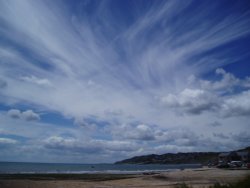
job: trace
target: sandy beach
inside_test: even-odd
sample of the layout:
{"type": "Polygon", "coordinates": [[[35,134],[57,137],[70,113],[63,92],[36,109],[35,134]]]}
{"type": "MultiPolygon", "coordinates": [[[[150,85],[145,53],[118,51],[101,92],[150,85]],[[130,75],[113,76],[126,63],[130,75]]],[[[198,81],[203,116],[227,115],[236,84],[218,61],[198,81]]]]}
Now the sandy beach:
{"type": "Polygon", "coordinates": [[[202,187],[205,188],[210,186],[217,182],[221,183],[225,183],[234,182],[241,179],[250,174],[250,170],[230,170],[211,168],[201,168],[199,169],[188,169],[169,172],[164,172],[157,174],[139,175],[124,175],[114,176],[110,175],[110,179],[106,173],[106,175],[98,175],[99,178],[93,178],[96,175],[91,175],[89,178],[83,175],[86,178],[81,178],[72,176],[71,178],[59,178],[55,179],[51,178],[45,178],[35,179],[29,178],[29,174],[28,176],[20,178],[12,177],[7,178],[1,177],[0,182],[0,187],[3,188],[108,188],[147,187],[147,188],[154,187],[154,188],[161,187],[174,187],[179,184],[184,183],[190,185],[194,188],[202,187]],[[103,176],[103,179],[99,177],[102,177],[103,176]]]}

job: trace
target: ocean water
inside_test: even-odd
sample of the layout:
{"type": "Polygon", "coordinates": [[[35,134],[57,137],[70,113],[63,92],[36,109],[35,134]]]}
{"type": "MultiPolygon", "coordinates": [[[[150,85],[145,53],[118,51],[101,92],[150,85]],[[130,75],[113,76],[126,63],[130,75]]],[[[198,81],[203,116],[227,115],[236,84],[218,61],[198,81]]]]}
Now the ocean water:
{"type": "Polygon", "coordinates": [[[0,173],[102,173],[133,174],[147,172],[173,171],[174,170],[189,168],[199,168],[202,166],[199,164],[189,164],[173,165],[151,164],[144,165],[130,164],[64,164],[58,163],[34,163],[12,162],[0,162],[0,173]]]}

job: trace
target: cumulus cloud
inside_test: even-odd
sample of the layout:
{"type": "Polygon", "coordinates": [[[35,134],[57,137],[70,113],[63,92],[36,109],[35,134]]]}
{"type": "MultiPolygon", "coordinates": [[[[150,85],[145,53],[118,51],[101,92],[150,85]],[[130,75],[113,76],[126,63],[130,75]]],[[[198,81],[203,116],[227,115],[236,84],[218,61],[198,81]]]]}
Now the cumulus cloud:
{"type": "MultiPolygon", "coordinates": [[[[249,99],[250,95],[250,91],[248,90],[241,93],[227,96],[221,96],[213,94],[204,90],[190,89],[186,89],[176,95],[172,94],[168,94],[167,96],[161,98],[161,103],[166,106],[172,108],[178,109],[182,112],[193,114],[200,114],[206,111],[215,112],[219,116],[223,117],[242,116],[250,116],[250,101],[249,99]]],[[[212,125],[218,125],[217,124],[212,125]]]]}
{"type": "Polygon", "coordinates": [[[22,112],[22,116],[25,120],[30,121],[40,120],[40,115],[36,113],[31,110],[27,110],[22,112]]]}
{"type": "Polygon", "coordinates": [[[86,127],[86,128],[90,127],[95,128],[99,126],[99,127],[103,127],[109,125],[111,122],[107,120],[107,117],[106,119],[99,117],[91,115],[90,115],[88,116],[87,116],[83,118],[75,118],[74,120],[74,124],[80,126],[86,127]]]}
{"type": "MultiPolygon", "coordinates": [[[[202,147],[204,147],[204,139],[201,138],[197,140],[198,136],[194,133],[187,130],[173,130],[167,131],[159,136],[159,133],[155,132],[155,137],[159,137],[153,141],[156,145],[155,147],[151,147],[142,143],[132,141],[136,138],[116,138],[112,140],[87,139],[83,140],[75,138],[67,138],[60,136],[54,136],[50,137],[44,141],[44,147],[47,149],[51,149],[56,151],[75,152],[73,153],[84,154],[82,153],[94,154],[98,153],[100,156],[112,153],[122,152],[123,156],[130,156],[147,154],[154,153],[162,153],[182,151],[193,151],[194,148],[199,148],[199,150],[203,152],[202,147]]],[[[210,148],[216,146],[215,142],[210,142],[210,148]]],[[[144,141],[143,139],[139,141],[144,141]]]]}
{"type": "Polygon", "coordinates": [[[219,79],[211,80],[198,79],[193,75],[189,76],[188,81],[188,82],[191,86],[192,84],[197,85],[202,89],[205,90],[212,92],[217,92],[221,94],[233,93],[237,88],[242,88],[244,89],[249,87],[249,77],[243,78],[242,79],[238,78],[233,74],[229,72],[227,72],[223,69],[222,68],[218,68],[215,70],[215,74],[221,77],[219,79]]]}
{"type": "Polygon", "coordinates": [[[12,118],[17,119],[21,118],[21,111],[16,109],[12,109],[7,112],[8,116],[10,116],[12,118]]]}
{"type": "Polygon", "coordinates": [[[130,152],[135,151],[139,149],[139,145],[135,144],[137,143],[126,141],[115,140],[109,141],[101,141],[100,139],[100,142],[104,142],[103,144],[103,148],[109,151],[119,151],[117,152],[121,151],[130,152]]]}
{"type": "Polygon", "coordinates": [[[40,115],[36,113],[31,110],[27,110],[22,112],[20,110],[16,109],[10,109],[7,113],[8,116],[15,119],[23,119],[27,121],[35,121],[40,120],[40,115]]]}
{"type": "Polygon", "coordinates": [[[182,109],[187,112],[193,114],[199,114],[203,112],[204,111],[213,110],[217,108],[218,108],[219,101],[217,100],[216,96],[211,93],[204,90],[196,89],[184,89],[183,91],[176,95],[172,94],[168,94],[168,95],[161,98],[161,103],[169,107],[182,109]]]}
{"type": "Polygon", "coordinates": [[[222,113],[222,115],[226,117],[239,116],[245,116],[249,117],[250,115],[250,89],[239,94],[237,94],[231,97],[229,97],[226,99],[225,100],[221,107],[222,113]]]}
{"type": "Polygon", "coordinates": [[[162,142],[168,143],[174,145],[184,146],[188,146],[197,145],[194,143],[197,143],[200,137],[193,132],[188,129],[184,129],[176,128],[175,129],[171,129],[162,131],[157,131],[156,134],[156,140],[162,142]]]}
{"type": "Polygon", "coordinates": [[[196,138],[192,138],[192,136],[191,135],[187,137],[182,135],[175,140],[171,140],[166,142],[159,142],[152,152],[153,153],[165,153],[190,152],[199,152],[218,151],[227,151],[238,145],[233,142],[232,141],[223,143],[223,145],[221,142],[214,139],[208,138],[210,137],[199,136],[194,133],[190,133],[196,138]]]}
{"type": "Polygon", "coordinates": [[[132,140],[149,141],[155,140],[155,129],[151,126],[150,126],[143,124],[136,125],[130,124],[123,124],[123,125],[115,127],[112,127],[113,130],[111,131],[114,137],[116,138],[120,138],[132,140]]]}
{"type": "Polygon", "coordinates": [[[93,140],[95,139],[89,140],[81,140],[74,138],[65,138],[58,136],[52,136],[44,141],[45,145],[44,144],[45,148],[59,150],[73,151],[74,152],[82,153],[86,152],[91,153],[105,153],[111,151],[122,151],[129,152],[134,151],[138,149],[138,146],[134,143],[126,141],[120,141],[112,140],[114,141],[104,140],[93,140]]]}
{"type": "Polygon", "coordinates": [[[215,72],[217,75],[221,75],[222,76],[221,80],[212,82],[213,81],[207,81],[201,80],[200,83],[202,88],[208,90],[224,90],[224,92],[229,91],[234,87],[239,85],[240,80],[237,78],[232,74],[227,72],[223,69],[221,68],[217,68],[215,72]]]}
{"type": "Polygon", "coordinates": [[[57,136],[53,136],[47,139],[46,139],[45,143],[45,147],[51,149],[62,150],[66,150],[78,152],[84,152],[95,153],[93,152],[99,153],[102,148],[99,146],[95,144],[91,143],[81,143],[74,138],[65,138],[57,136]]]}
{"type": "Polygon", "coordinates": [[[242,81],[242,86],[248,88],[250,88],[250,77],[246,77],[245,80],[242,81]]]}
{"type": "Polygon", "coordinates": [[[199,142],[200,137],[195,133],[186,128],[182,128],[162,129],[156,126],[151,126],[143,124],[135,125],[127,124],[125,125],[119,126],[112,128],[111,132],[114,138],[120,140],[120,139],[125,140],[133,140],[142,142],[146,141],[150,141],[153,143],[157,143],[159,144],[166,143],[171,145],[187,147],[190,146],[194,146],[198,144],[199,142]]]}
{"type": "Polygon", "coordinates": [[[179,111],[191,114],[200,114],[207,111],[211,112],[215,112],[219,116],[223,117],[242,116],[249,116],[250,112],[250,106],[248,98],[249,98],[248,82],[249,78],[240,79],[236,77],[232,74],[227,72],[223,69],[219,68],[220,69],[216,69],[216,74],[222,75],[221,80],[214,81],[198,79],[193,76],[189,76],[188,80],[189,86],[192,88],[187,88],[176,94],[171,93],[164,96],[160,98],[160,102],[164,105],[171,108],[179,109],[179,111]],[[239,89],[242,92],[238,92],[239,89]]]}

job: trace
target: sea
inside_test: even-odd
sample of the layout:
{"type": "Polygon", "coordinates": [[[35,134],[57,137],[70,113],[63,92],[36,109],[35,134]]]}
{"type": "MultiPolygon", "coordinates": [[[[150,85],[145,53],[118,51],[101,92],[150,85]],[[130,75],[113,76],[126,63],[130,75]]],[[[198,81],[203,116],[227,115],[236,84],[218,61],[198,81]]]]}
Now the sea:
{"type": "Polygon", "coordinates": [[[33,173],[49,173],[53,174],[55,173],[62,174],[66,173],[73,174],[96,174],[100,173],[115,174],[134,174],[147,173],[156,172],[169,171],[182,170],[187,168],[190,169],[199,168],[203,166],[200,164],[180,164],[176,165],[154,164],[74,164],[52,163],[37,163],[15,162],[0,162],[0,174],[33,173]]]}

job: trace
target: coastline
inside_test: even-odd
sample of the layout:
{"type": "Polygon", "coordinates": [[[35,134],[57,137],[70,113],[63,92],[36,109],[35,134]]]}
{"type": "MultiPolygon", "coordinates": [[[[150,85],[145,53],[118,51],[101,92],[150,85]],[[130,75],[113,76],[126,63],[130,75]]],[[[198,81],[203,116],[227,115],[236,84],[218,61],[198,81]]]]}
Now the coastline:
{"type": "Polygon", "coordinates": [[[135,174],[155,172],[159,172],[170,171],[178,169],[187,169],[185,168],[191,169],[200,168],[203,166],[200,164],[77,164],[45,163],[30,163],[10,162],[6,163],[4,162],[0,162],[0,174],[135,174]]]}
{"type": "Polygon", "coordinates": [[[32,188],[62,188],[66,187],[71,188],[95,188],[106,187],[110,188],[123,187],[149,187],[147,188],[155,187],[153,188],[162,187],[174,187],[179,184],[184,183],[190,185],[194,188],[202,187],[205,188],[218,182],[223,184],[235,182],[249,175],[250,175],[250,170],[231,170],[212,168],[200,168],[196,169],[188,169],[162,172],[158,173],[138,174],[101,174],[0,174],[0,188],[23,188],[27,187],[32,188]]]}

